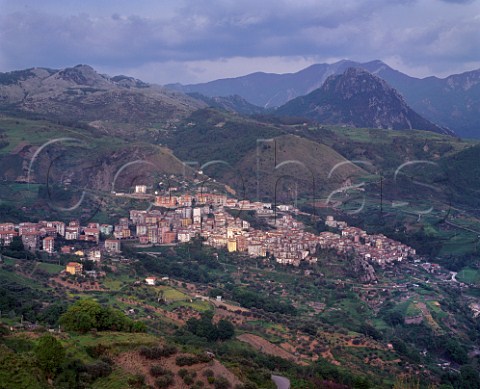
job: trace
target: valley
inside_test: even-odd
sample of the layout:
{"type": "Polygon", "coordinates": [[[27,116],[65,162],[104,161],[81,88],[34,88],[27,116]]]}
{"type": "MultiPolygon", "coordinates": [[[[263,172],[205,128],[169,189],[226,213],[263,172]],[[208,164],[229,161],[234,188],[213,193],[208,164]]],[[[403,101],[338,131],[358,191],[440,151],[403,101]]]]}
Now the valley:
{"type": "MultiPolygon", "coordinates": [[[[289,379],[292,388],[468,387],[478,366],[480,276],[478,190],[479,141],[458,138],[434,123],[435,132],[402,123],[396,130],[390,104],[381,109],[382,121],[370,126],[341,119],[335,122],[294,109],[288,117],[254,109],[240,99],[195,98],[128,78],[101,76],[91,68],[81,65],[63,70],[37,69],[1,77],[4,102],[0,119],[0,235],[1,239],[0,286],[0,387],[40,387],[144,388],[148,387],[275,388],[272,375],[289,379]],[[53,342],[64,357],[53,369],[42,364],[41,343],[53,342]],[[30,98],[20,100],[20,90],[32,89],[30,98]],[[239,105],[251,116],[235,111],[239,105]]],[[[361,72],[360,76],[376,91],[383,83],[361,72]]],[[[332,115],[358,108],[341,103],[332,115]]],[[[340,74],[329,81],[342,83],[340,74]]]]}

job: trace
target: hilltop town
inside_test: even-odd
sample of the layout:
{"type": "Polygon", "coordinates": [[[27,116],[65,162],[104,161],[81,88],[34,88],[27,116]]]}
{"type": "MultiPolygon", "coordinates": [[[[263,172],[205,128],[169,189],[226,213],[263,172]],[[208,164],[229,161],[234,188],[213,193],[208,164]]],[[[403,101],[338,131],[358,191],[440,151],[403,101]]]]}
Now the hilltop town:
{"type": "MultiPolygon", "coordinates": [[[[381,266],[414,258],[416,254],[415,249],[380,234],[370,235],[365,231],[328,216],[324,224],[331,230],[317,234],[306,231],[305,225],[297,219],[298,209],[288,205],[273,206],[269,203],[240,200],[218,193],[193,193],[179,195],[167,194],[155,196],[153,206],[148,210],[129,210],[129,218],[121,218],[114,225],[91,222],[82,227],[76,219],[66,223],[59,221],[22,222],[17,225],[10,223],[0,223],[0,239],[5,247],[20,239],[26,249],[33,253],[42,251],[51,256],[59,254],[76,254],[81,258],[100,263],[103,253],[117,254],[121,252],[122,242],[132,241],[140,247],[159,245],[174,245],[188,242],[197,237],[202,237],[204,244],[217,248],[225,248],[230,252],[237,252],[253,257],[268,257],[280,264],[298,266],[303,261],[310,263],[316,262],[318,249],[334,250],[338,254],[362,261],[367,266],[373,263],[381,266]],[[240,216],[247,212],[265,220],[264,229],[255,228],[240,216]],[[75,243],[88,242],[88,250],[77,250],[75,243]]],[[[81,262],[69,262],[65,270],[71,274],[83,273],[81,262]]],[[[145,189],[141,187],[136,190],[141,195],[145,193],[145,189]]]]}

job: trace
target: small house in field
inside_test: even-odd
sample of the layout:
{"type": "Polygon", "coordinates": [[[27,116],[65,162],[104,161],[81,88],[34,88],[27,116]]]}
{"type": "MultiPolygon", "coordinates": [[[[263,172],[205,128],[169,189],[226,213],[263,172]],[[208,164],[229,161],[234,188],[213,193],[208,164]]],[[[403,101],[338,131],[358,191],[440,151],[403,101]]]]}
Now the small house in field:
{"type": "Polygon", "coordinates": [[[73,275],[77,275],[82,273],[83,271],[83,265],[79,263],[73,262],[69,262],[66,266],[66,272],[73,275]]]}
{"type": "Polygon", "coordinates": [[[155,286],[157,278],[155,277],[148,277],[146,278],[145,279],[145,283],[148,285],[155,286]]]}

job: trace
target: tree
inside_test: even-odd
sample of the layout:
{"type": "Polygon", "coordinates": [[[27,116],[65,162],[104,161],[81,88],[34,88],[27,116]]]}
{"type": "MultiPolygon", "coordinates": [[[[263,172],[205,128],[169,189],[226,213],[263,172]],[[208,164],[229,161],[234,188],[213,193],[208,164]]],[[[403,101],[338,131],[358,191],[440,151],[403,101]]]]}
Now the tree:
{"type": "Polygon", "coordinates": [[[447,338],[445,347],[446,349],[446,353],[449,358],[459,364],[466,364],[468,361],[468,355],[467,353],[458,342],[452,339],[448,339],[447,338]]]}
{"type": "Polygon", "coordinates": [[[127,331],[129,330],[128,326],[129,324],[124,315],[123,312],[107,307],[108,308],[103,308],[98,317],[97,329],[107,329],[115,331],[127,331]]]}
{"type": "Polygon", "coordinates": [[[98,318],[102,312],[102,308],[99,303],[89,299],[87,300],[80,300],[68,308],[68,309],[60,318],[60,323],[66,330],[73,331],[86,332],[98,326],[98,318]]]}
{"type": "Polygon", "coordinates": [[[189,331],[196,335],[207,339],[211,341],[217,340],[218,336],[217,330],[216,326],[212,322],[212,316],[207,313],[203,313],[200,319],[191,318],[186,323],[188,331],[189,331]]]}
{"type": "Polygon", "coordinates": [[[49,334],[48,334],[41,337],[35,350],[35,353],[39,366],[46,375],[48,379],[54,377],[65,359],[65,351],[62,345],[56,338],[49,334]]]}
{"type": "Polygon", "coordinates": [[[388,312],[387,312],[384,318],[385,321],[389,324],[393,326],[399,325],[403,323],[404,321],[404,319],[403,314],[396,310],[392,310],[388,312]]]}
{"type": "Polygon", "coordinates": [[[235,333],[233,324],[229,321],[224,319],[222,319],[218,322],[217,327],[218,340],[226,340],[231,339],[234,335],[235,333]]]}
{"type": "Polygon", "coordinates": [[[42,312],[40,316],[40,320],[47,323],[52,326],[56,324],[57,324],[58,321],[60,316],[66,311],[66,307],[63,302],[58,302],[49,306],[42,312]]]}
{"type": "Polygon", "coordinates": [[[223,319],[219,321],[218,325],[213,324],[212,320],[213,316],[211,312],[206,312],[202,314],[200,319],[191,318],[187,321],[186,325],[186,329],[190,332],[200,337],[205,338],[210,341],[223,340],[231,339],[234,335],[234,327],[230,321],[223,319]]]}
{"type": "Polygon", "coordinates": [[[10,241],[9,249],[13,251],[20,251],[18,252],[24,251],[24,245],[21,237],[19,236],[14,236],[11,242],[10,241]]]}
{"type": "Polygon", "coordinates": [[[465,365],[460,368],[461,375],[461,386],[459,386],[463,389],[476,389],[480,388],[480,376],[478,372],[472,365],[465,365]]]}
{"type": "Polygon", "coordinates": [[[85,260],[87,261],[83,261],[83,268],[85,271],[89,271],[94,270],[95,264],[95,262],[90,260],[85,260]]]}
{"type": "Polygon", "coordinates": [[[90,299],[76,301],[60,318],[59,323],[68,331],[77,331],[83,333],[95,329],[101,331],[106,330],[132,332],[143,332],[146,328],[144,324],[140,322],[136,322],[130,319],[122,311],[108,307],[103,307],[97,302],[90,299]]]}

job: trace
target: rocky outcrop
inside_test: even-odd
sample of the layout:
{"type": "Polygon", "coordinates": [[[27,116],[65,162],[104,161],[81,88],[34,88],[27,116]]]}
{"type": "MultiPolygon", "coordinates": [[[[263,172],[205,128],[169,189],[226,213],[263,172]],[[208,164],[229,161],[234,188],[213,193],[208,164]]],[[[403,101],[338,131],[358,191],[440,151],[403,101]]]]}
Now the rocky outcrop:
{"type": "Polygon", "coordinates": [[[399,130],[411,129],[424,130],[453,135],[452,131],[440,127],[423,118],[410,108],[399,93],[378,77],[358,68],[349,68],[343,74],[330,76],[325,82],[322,87],[305,96],[296,98],[278,109],[275,115],[305,117],[326,124],[337,124],[358,127],[375,128],[399,130]]]}

